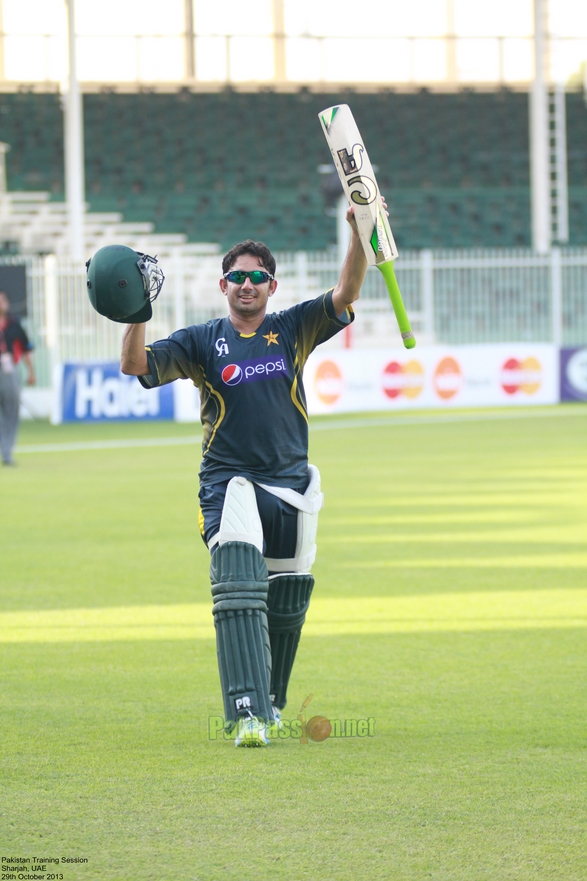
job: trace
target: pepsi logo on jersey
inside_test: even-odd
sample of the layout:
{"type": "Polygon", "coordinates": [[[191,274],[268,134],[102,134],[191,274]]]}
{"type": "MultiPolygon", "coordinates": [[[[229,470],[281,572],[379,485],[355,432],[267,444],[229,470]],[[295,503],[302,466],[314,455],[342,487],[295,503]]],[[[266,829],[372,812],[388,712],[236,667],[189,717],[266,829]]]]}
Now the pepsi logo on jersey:
{"type": "Polygon", "coordinates": [[[223,383],[229,386],[233,386],[243,382],[253,382],[270,378],[275,375],[288,375],[287,366],[284,358],[280,357],[267,357],[238,363],[228,364],[222,369],[221,376],[223,383]]]}
{"type": "Polygon", "coordinates": [[[243,373],[239,365],[235,364],[231,364],[224,367],[221,374],[223,382],[227,385],[236,385],[241,381],[243,373]]]}

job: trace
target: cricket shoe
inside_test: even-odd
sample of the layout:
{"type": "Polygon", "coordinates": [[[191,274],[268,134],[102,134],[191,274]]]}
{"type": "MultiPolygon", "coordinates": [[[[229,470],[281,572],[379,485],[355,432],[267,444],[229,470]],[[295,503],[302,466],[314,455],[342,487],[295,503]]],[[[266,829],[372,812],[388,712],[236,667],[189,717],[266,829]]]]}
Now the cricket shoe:
{"type": "Polygon", "coordinates": [[[267,733],[270,738],[276,739],[279,735],[279,731],[282,730],[283,726],[281,719],[281,711],[274,707],[272,709],[273,715],[273,719],[268,722],[267,729],[267,733]]]}
{"type": "Polygon", "coordinates": [[[240,718],[238,722],[237,733],[235,739],[235,747],[260,747],[267,746],[270,742],[267,733],[267,727],[265,721],[250,714],[248,716],[240,718]]]}

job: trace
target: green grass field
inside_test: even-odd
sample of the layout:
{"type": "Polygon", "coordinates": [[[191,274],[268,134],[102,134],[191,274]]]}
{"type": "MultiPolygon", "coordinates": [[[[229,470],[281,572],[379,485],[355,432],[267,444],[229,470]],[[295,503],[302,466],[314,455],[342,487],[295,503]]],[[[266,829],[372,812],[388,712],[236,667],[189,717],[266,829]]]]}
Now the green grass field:
{"type": "MultiPolygon", "coordinates": [[[[374,736],[338,737],[307,745],[291,737],[262,750],[235,750],[232,743],[208,738],[208,718],[221,713],[208,576],[208,555],[196,531],[198,444],[186,442],[198,427],[167,424],[51,427],[41,422],[22,425],[20,447],[68,444],[73,448],[17,453],[18,468],[0,472],[1,607],[0,857],[88,858],[88,864],[59,864],[63,881],[212,881],[239,878],[410,881],[585,881],[587,864],[587,407],[581,405],[520,411],[424,413],[314,420],[310,458],[321,468],[327,504],[321,516],[315,592],[292,681],[286,716],[295,719],[305,698],[313,696],[304,713],[342,720],[371,719],[374,736]],[[186,439],[177,445],[107,446],[104,441],[139,439],[186,439]],[[94,440],[96,449],[75,449],[94,440]]],[[[19,877],[4,864],[5,877],[19,877]]]]}

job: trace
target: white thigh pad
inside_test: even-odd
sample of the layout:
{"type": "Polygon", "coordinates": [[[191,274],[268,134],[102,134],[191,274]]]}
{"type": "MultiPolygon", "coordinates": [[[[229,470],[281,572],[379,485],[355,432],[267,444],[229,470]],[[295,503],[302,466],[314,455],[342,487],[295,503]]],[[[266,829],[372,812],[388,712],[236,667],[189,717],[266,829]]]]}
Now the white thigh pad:
{"type": "Polygon", "coordinates": [[[262,488],[298,509],[296,550],[294,558],[284,559],[265,558],[268,569],[273,572],[286,572],[309,573],[317,552],[316,541],[318,518],[318,514],[324,503],[324,497],[320,489],[320,473],[314,465],[308,465],[308,472],[310,479],[308,487],[303,495],[291,489],[269,486],[261,484],[262,488]]]}
{"type": "Polygon", "coordinates": [[[251,543],[263,554],[263,532],[257,504],[254,486],[252,482],[241,476],[231,478],[228,484],[224,502],[219,532],[210,540],[208,546],[210,551],[217,543],[221,545],[230,541],[237,541],[251,543]]]}

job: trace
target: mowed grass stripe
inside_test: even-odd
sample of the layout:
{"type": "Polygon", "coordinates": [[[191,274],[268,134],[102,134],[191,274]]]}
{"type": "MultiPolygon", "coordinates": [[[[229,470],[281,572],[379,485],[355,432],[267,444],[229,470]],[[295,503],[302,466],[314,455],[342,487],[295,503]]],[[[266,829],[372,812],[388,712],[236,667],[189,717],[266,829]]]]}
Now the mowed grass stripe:
{"type": "MultiPolygon", "coordinates": [[[[447,594],[413,597],[364,597],[353,599],[314,599],[304,630],[305,637],[350,634],[553,628],[587,626],[587,590],[554,590],[550,591],[514,591],[447,594]]],[[[78,609],[0,613],[0,643],[37,642],[71,642],[168,639],[215,639],[210,603],[180,605],[119,607],[99,609],[78,609]]]]}
{"type": "Polygon", "coordinates": [[[429,557],[410,560],[370,560],[359,563],[347,562],[332,565],[345,569],[349,568],[382,569],[400,569],[404,568],[421,569],[440,569],[444,568],[460,570],[477,569],[489,569],[566,570],[582,570],[587,569],[587,553],[579,554],[552,554],[546,553],[538,556],[530,555],[510,556],[437,558],[429,557]]]}
{"type": "MultiPolygon", "coordinates": [[[[333,418],[326,421],[310,421],[310,430],[315,432],[350,429],[382,427],[464,423],[514,419],[558,418],[565,417],[587,417],[587,407],[577,406],[556,407],[533,409],[490,410],[485,412],[457,412],[406,416],[398,415],[343,419],[333,418]]],[[[133,438],[126,439],[18,445],[15,449],[15,454],[84,451],[147,447],[160,447],[195,444],[202,441],[201,435],[177,437],[133,438]]]]}
{"type": "Polygon", "coordinates": [[[545,543],[586,546],[584,526],[582,524],[549,528],[545,526],[531,529],[513,525],[510,530],[483,530],[434,532],[430,531],[415,532],[387,531],[369,534],[352,534],[330,535],[321,539],[321,544],[386,544],[392,542],[399,546],[405,543],[471,543],[471,542],[508,544],[520,542],[533,543],[541,546],[545,543]]]}
{"type": "Polygon", "coordinates": [[[159,447],[192,445],[202,441],[202,437],[200,436],[150,438],[142,438],[92,441],[70,442],[47,444],[40,444],[22,445],[15,448],[15,454],[28,453],[42,453],[88,451],[149,447],[159,447]]]}
{"type": "Polygon", "coordinates": [[[430,524],[439,525],[460,524],[500,524],[507,523],[517,526],[521,523],[540,522],[545,516],[543,512],[527,508],[476,512],[470,511],[459,513],[450,512],[434,513],[368,515],[354,514],[350,516],[328,515],[330,525],[343,526],[352,526],[356,529],[364,526],[407,525],[415,525],[424,526],[430,524]]]}

